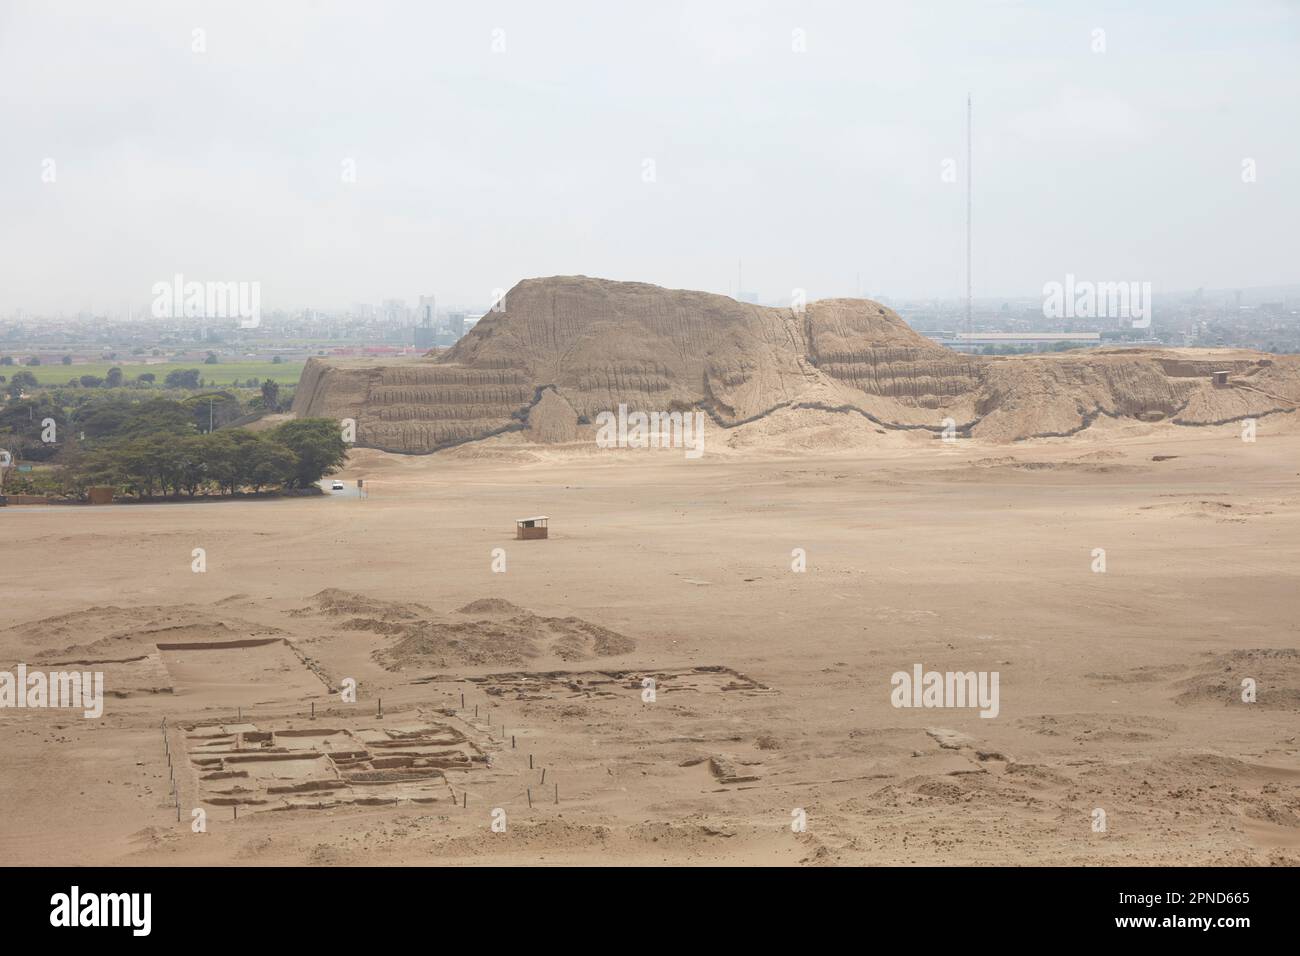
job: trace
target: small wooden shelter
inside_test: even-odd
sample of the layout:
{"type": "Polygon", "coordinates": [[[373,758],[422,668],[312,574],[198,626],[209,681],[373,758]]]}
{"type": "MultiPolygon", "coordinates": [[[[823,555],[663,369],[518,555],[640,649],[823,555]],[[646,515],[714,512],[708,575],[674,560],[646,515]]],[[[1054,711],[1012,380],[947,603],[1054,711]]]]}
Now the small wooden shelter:
{"type": "Polygon", "coordinates": [[[548,516],[537,516],[528,518],[521,518],[516,520],[516,539],[522,540],[537,539],[546,539],[548,535],[548,516]]]}

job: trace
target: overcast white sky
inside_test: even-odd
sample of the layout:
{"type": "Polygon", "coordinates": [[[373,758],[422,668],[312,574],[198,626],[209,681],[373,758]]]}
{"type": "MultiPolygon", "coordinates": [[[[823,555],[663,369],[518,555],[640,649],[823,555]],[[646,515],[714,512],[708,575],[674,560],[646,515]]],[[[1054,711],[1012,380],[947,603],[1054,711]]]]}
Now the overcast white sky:
{"type": "Polygon", "coordinates": [[[734,293],[739,257],[746,287],[775,302],[799,286],[815,297],[867,293],[901,297],[964,295],[964,96],[975,96],[975,295],[1036,296],[1050,279],[1144,280],[1160,291],[1300,282],[1296,235],[1300,198],[1300,11],[1295,3],[1239,2],[1097,3],[562,2],[76,2],[0,0],[0,310],[118,309],[150,302],[152,284],[181,271],[189,280],[261,281],[263,307],[327,307],[436,293],[440,303],[486,304],[491,290],[534,275],[583,274],[734,293]],[[941,181],[946,158],[957,160],[957,183],[941,181]],[[1257,182],[1242,183],[1244,158],[1256,161],[1257,182]],[[805,31],[806,53],[791,50],[794,30],[805,31]],[[344,160],[356,160],[356,182],[343,182],[344,160]],[[1105,53],[1093,53],[1094,29],[1105,30],[1105,53]],[[194,29],[205,30],[206,52],[193,52],[194,29]],[[654,160],[655,182],[644,182],[645,159],[654,160]],[[41,181],[52,158],[55,182],[41,181]]]}

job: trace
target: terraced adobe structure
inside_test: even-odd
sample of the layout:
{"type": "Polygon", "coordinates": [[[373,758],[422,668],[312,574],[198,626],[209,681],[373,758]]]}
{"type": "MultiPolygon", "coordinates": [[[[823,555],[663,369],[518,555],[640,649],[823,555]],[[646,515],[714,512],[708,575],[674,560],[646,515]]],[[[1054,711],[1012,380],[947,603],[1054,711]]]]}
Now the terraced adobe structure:
{"type": "Polygon", "coordinates": [[[716,426],[732,428],[789,407],[860,417],[864,428],[953,430],[995,442],[1076,434],[1102,416],[1203,425],[1294,411],[1300,392],[1300,358],[1243,351],[1115,348],[990,358],[954,352],[914,331],[893,310],[868,299],[814,300],[801,310],[756,306],[720,295],[578,276],[523,280],[508,292],[500,311],[488,313],[455,347],[437,356],[391,361],[310,359],[292,405],[295,415],[353,418],[359,446],[423,454],[517,430],[540,442],[567,442],[589,437],[597,414],[623,405],[642,411],[704,410],[716,426]],[[1214,385],[1214,371],[1230,371],[1227,387],[1214,385]]]}

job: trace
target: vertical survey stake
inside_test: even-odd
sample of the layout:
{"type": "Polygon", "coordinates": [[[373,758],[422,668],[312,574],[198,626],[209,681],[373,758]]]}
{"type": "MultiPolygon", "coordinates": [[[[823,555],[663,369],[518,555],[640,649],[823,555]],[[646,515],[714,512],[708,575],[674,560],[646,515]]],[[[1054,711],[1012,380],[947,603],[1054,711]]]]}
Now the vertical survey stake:
{"type": "Polygon", "coordinates": [[[1091,810],[1091,830],[1095,833],[1103,833],[1107,831],[1107,816],[1106,811],[1102,808],[1098,807],[1091,810]]]}

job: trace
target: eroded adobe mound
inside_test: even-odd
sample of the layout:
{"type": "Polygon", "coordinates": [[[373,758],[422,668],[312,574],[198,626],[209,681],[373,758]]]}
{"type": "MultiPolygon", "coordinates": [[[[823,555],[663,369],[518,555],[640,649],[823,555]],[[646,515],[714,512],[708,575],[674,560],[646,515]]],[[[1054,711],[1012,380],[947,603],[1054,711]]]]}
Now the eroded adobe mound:
{"type": "Polygon", "coordinates": [[[996,441],[1077,433],[1102,415],[1205,424],[1293,410],[1300,395],[1300,366],[1295,357],[1273,357],[1240,351],[1226,356],[1164,350],[1119,349],[993,359],[954,352],[913,331],[895,312],[871,300],[835,299],[811,302],[803,311],[757,306],[713,294],[577,276],[523,280],[457,346],[441,356],[395,362],[310,359],[294,398],[294,414],[356,419],[358,444],[392,451],[425,453],[515,430],[543,443],[573,441],[589,430],[598,413],[623,405],[642,411],[704,410],[718,427],[731,428],[784,408],[811,408],[861,417],[865,426],[941,430],[948,418],[963,432],[996,441]],[[1232,372],[1230,387],[1214,387],[1210,373],[1224,368],[1232,372]]]}

